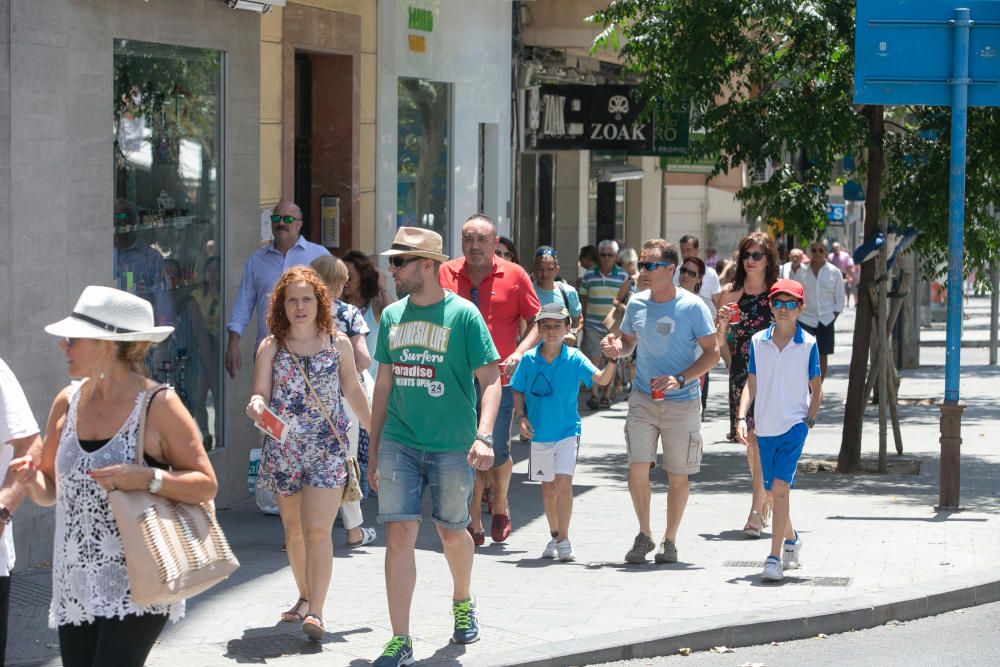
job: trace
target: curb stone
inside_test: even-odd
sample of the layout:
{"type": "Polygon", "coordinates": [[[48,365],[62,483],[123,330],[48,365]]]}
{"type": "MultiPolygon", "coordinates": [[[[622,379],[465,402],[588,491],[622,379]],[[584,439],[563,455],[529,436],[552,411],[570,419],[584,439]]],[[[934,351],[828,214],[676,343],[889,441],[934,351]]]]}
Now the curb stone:
{"type": "Polygon", "coordinates": [[[864,594],[832,601],[777,609],[707,617],[674,624],[668,632],[656,626],[559,642],[496,655],[488,664],[494,667],[566,667],[674,655],[682,646],[700,652],[716,646],[742,647],[810,638],[820,634],[836,634],[880,626],[892,620],[907,621],[1000,600],[1000,567],[976,573],[957,576],[908,587],[864,594]]]}

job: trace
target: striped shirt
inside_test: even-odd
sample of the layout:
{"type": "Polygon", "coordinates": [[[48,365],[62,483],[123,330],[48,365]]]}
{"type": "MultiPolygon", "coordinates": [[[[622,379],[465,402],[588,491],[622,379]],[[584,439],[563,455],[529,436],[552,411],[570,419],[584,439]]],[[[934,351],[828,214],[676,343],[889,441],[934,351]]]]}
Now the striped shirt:
{"type": "Polygon", "coordinates": [[[616,265],[614,265],[610,274],[606,276],[602,274],[597,266],[587,272],[580,281],[579,296],[586,299],[586,306],[585,327],[596,329],[603,333],[607,333],[602,323],[613,307],[613,303],[624,281],[628,278],[628,274],[616,265]]]}

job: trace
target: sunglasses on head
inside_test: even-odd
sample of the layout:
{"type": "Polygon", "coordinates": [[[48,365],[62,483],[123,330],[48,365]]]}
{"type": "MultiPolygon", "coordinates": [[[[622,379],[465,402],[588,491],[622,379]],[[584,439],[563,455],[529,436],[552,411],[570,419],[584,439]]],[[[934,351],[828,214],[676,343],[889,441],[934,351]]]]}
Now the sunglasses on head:
{"type": "MultiPolygon", "coordinates": [[[[557,258],[557,252],[553,249],[549,248],[541,248],[535,251],[535,257],[550,257],[557,258]]],[[[583,259],[583,257],[580,258],[583,259]]]]}
{"type": "Polygon", "coordinates": [[[291,215],[283,215],[273,214],[269,217],[272,224],[284,223],[285,224],[293,224],[291,223],[301,220],[291,215]]]}
{"type": "Polygon", "coordinates": [[[750,259],[754,261],[759,261],[765,258],[766,254],[762,251],[755,251],[753,252],[746,252],[742,253],[743,260],[750,259]]]}
{"type": "Polygon", "coordinates": [[[697,271],[692,270],[682,267],[680,270],[680,275],[698,279],[699,275],[697,271]]]}
{"type": "Polygon", "coordinates": [[[637,266],[640,270],[644,270],[648,272],[654,271],[661,267],[672,266],[673,264],[669,262],[638,262],[637,266]]]}
{"type": "Polygon", "coordinates": [[[406,257],[397,255],[390,258],[389,262],[391,266],[398,269],[403,267],[412,262],[422,259],[423,258],[418,256],[412,257],[406,257]]]}
{"type": "Polygon", "coordinates": [[[798,309],[800,305],[798,300],[790,300],[772,299],[771,304],[772,310],[778,311],[783,309],[792,310],[798,309]]]}

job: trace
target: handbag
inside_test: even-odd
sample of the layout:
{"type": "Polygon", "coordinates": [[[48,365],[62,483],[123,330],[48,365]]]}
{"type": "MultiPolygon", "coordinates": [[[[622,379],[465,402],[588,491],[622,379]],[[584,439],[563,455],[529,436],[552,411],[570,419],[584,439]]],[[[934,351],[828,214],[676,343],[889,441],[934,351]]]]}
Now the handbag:
{"type": "MultiPolygon", "coordinates": [[[[353,502],[362,500],[362,493],[360,485],[360,467],[356,457],[348,456],[346,462],[347,474],[347,481],[342,498],[344,502],[353,502]]],[[[300,363],[297,356],[285,347],[285,349],[291,357],[301,375],[304,379],[307,387],[316,401],[325,419],[339,443],[345,452],[349,452],[350,448],[336,428],[327,410],[300,363]]]]}
{"type": "MultiPolygon", "coordinates": [[[[184,503],[144,491],[109,491],[109,501],[122,542],[132,601],[139,605],[169,604],[193,597],[227,578],[240,566],[216,518],[213,501],[196,504],[184,503]]],[[[147,392],[143,399],[136,442],[136,464],[143,465],[145,423],[150,402],[155,392],[147,392]]]]}

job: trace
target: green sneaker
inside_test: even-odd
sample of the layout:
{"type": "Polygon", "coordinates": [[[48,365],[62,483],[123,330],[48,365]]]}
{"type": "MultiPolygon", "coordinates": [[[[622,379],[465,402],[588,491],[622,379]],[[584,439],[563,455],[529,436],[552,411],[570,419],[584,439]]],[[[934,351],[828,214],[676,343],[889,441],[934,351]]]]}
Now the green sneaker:
{"type": "Polygon", "coordinates": [[[479,640],[479,630],[476,604],[472,598],[461,601],[453,601],[452,614],[454,617],[454,623],[453,642],[457,644],[467,644],[475,642],[479,640]]]}
{"type": "Polygon", "coordinates": [[[385,646],[383,652],[373,663],[373,667],[397,667],[414,663],[412,637],[401,635],[394,635],[390,641],[385,646]]]}

